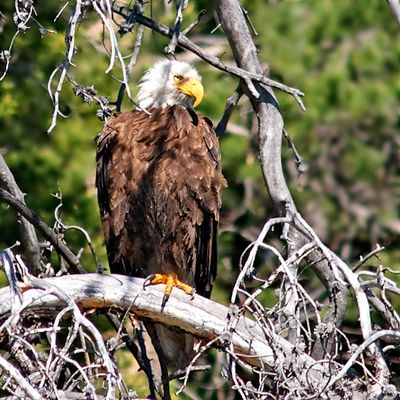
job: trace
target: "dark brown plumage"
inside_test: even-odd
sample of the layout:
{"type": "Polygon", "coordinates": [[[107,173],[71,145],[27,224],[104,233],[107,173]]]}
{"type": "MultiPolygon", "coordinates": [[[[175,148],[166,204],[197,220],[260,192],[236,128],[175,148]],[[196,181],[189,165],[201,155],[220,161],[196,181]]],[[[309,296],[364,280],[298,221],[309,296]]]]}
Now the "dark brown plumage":
{"type": "MultiPolygon", "coordinates": [[[[151,115],[139,110],[120,113],[109,119],[98,140],[96,183],[103,227],[111,272],[144,278],[153,273],[175,273],[180,280],[194,287],[199,294],[209,297],[216,274],[217,228],[221,203],[220,191],[226,184],[220,169],[220,157],[218,141],[209,121],[201,115],[178,104],[164,108],[150,109],[151,115]]],[[[168,365],[181,368],[190,359],[192,342],[186,334],[169,334],[169,340],[160,339],[164,334],[160,331],[159,337],[168,365]]]]}

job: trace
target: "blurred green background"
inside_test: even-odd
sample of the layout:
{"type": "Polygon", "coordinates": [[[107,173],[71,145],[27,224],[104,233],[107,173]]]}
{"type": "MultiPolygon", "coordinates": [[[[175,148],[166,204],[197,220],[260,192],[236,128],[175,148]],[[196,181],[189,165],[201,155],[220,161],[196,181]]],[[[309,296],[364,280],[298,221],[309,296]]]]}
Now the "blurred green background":
{"type": "MultiPolygon", "coordinates": [[[[399,171],[400,27],[383,0],[357,1],[338,0],[290,1],[243,0],[258,34],[254,39],[259,49],[260,59],[270,71],[271,78],[301,89],[305,94],[306,113],[302,112],[293,98],[277,91],[287,129],[307,167],[307,172],[299,176],[291,149],[284,145],[283,160],[287,179],[299,210],[325,243],[352,265],[379,243],[387,248],[380,256],[380,260],[371,259],[371,267],[380,263],[398,270],[400,250],[398,237],[400,229],[399,205],[400,183],[399,171]]],[[[74,95],[71,84],[66,80],[61,93],[61,109],[69,118],[59,117],[54,132],[48,134],[53,108],[47,92],[47,81],[54,68],[62,61],[65,48],[63,35],[72,5],[68,6],[57,21],[52,21],[62,5],[58,2],[38,2],[36,19],[44,26],[58,33],[41,35],[32,21],[30,29],[18,36],[14,45],[9,73],[0,84],[0,149],[26,197],[27,204],[52,226],[57,199],[53,195],[60,189],[63,195],[63,222],[81,226],[88,231],[103,265],[107,264],[101,231],[94,183],[95,163],[95,138],[103,123],[96,118],[97,104],[87,105],[74,95]]],[[[255,135],[256,121],[248,101],[242,99],[221,142],[223,171],[230,186],[224,191],[220,239],[219,272],[213,298],[226,303],[238,270],[239,257],[250,241],[255,239],[264,222],[273,215],[257,160],[255,135]]],[[[70,77],[83,86],[94,86],[98,93],[115,102],[120,84],[121,72],[118,65],[107,75],[108,56],[102,45],[102,25],[94,14],[89,13],[79,26],[73,67],[69,69],[70,77]]],[[[179,50],[176,58],[194,63],[204,78],[205,97],[198,110],[217,123],[223,112],[226,99],[236,87],[238,80],[212,68],[191,54],[179,50]]],[[[212,1],[192,1],[184,15],[184,27],[194,20],[201,9],[208,10],[201,21],[189,34],[191,39],[227,63],[233,60],[222,31],[210,32],[217,26],[212,1]]],[[[131,80],[131,90],[135,94],[138,80],[144,71],[163,55],[163,49],[169,40],[146,29],[143,46],[131,80]]],[[[18,238],[14,213],[0,203],[0,249],[11,246],[18,238]]],[[[12,16],[13,0],[3,0],[0,6],[0,50],[7,48],[15,31],[12,16]]],[[[174,4],[153,0],[146,13],[164,24],[172,25],[175,15],[174,4]]],[[[86,244],[79,232],[69,232],[65,238],[75,251],[86,244]]],[[[128,33],[119,42],[127,56],[132,51],[134,36],[128,33]]],[[[86,246],[81,260],[89,272],[96,267],[86,246]]],[[[272,260],[259,260],[260,271],[270,272],[273,267],[272,260]]],[[[273,295],[265,297],[266,304],[274,302],[273,295]]],[[[128,109],[130,104],[125,100],[123,108],[128,109]]]]}

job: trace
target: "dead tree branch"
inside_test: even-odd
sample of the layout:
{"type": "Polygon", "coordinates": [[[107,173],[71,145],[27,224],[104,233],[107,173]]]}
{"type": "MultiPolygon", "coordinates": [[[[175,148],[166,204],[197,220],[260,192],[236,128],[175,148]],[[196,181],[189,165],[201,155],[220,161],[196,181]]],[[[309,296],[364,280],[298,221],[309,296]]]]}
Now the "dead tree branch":
{"type": "MultiPolygon", "coordinates": [[[[34,312],[35,316],[63,313],[69,310],[74,316],[75,323],[80,324],[90,331],[106,361],[108,357],[101,338],[94,330],[94,326],[84,320],[81,312],[86,310],[115,308],[127,310],[138,318],[149,318],[167,325],[176,327],[192,334],[210,344],[225,351],[233,350],[232,356],[244,366],[266,368],[281,376],[294,392],[302,388],[310,393],[319,394],[320,398],[339,399],[334,385],[340,383],[339,387],[351,387],[354,395],[358,391],[356,383],[346,376],[349,367],[354,364],[359,356],[375,341],[383,337],[399,339],[399,334],[391,330],[382,331],[368,337],[343,367],[317,362],[306,354],[296,351],[296,347],[272,331],[265,331],[256,320],[252,320],[243,316],[234,319],[234,329],[227,328],[226,321],[227,316],[235,314],[234,310],[197,295],[190,302],[185,294],[174,290],[165,308],[161,310],[164,286],[151,286],[143,290],[143,279],[117,275],[84,274],[42,279],[32,279],[28,282],[21,284],[22,294],[22,304],[17,311],[12,312],[12,297],[8,288],[0,288],[0,334],[11,324],[16,325],[16,319],[23,318],[24,313],[34,312]],[[296,374],[289,379],[285,374],[289,365],[297,365],[296,374]]],[[[113,379],[113,362],[108,360],[111,375],[108,379],[113,379]]],[[[109,380],[111,393],[116,384],[109,380]]]]}
{"type": "Polygon", "coordinates": [[[233,112],[243,93],[241,88],[240,85],[239,85],[230,97],[227,99],[225,108],[224,113],[218,124],[215,129],[215,131],[218,137],[222,136],[226,130],[228,123],[229,120],[233,112]]]}

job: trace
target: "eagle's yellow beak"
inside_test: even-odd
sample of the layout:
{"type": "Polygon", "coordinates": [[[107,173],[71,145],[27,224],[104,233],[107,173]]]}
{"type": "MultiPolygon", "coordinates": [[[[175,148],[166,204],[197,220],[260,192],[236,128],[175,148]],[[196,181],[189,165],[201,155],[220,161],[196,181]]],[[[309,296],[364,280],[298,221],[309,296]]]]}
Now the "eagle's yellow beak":
{"type": "Polygon", "coordinates": [[[203,86],[199,80],[195,79],[190,79],[181,83],[177,84],[176,88],[186,95],[187,95],[194,98],[195,100],[193,106],[193,107],[197,107],[200,103],[202,100],[204,92],[204,90],[203,86]]]}

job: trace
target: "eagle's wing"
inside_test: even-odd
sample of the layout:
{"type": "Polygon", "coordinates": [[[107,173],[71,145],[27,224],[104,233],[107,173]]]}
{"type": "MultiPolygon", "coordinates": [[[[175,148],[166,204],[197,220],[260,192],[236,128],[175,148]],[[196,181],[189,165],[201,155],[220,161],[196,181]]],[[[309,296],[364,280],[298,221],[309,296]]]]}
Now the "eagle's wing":
{"type": "Polygon", "coordinates": [[[132,175],[134,166],[131,161],[133,146],[130,148],[131,141],[129,135],[136,128],[128,123],[133,121],[129,113],[120,113],[109,119],[98,137],[96,159],[97,166],[96,173],[96,186],[104,235],[110,266],[112,272],[135,275],[135,272],[124,267],[129,264],[126,254],[131,248],[129,241],[129,233],[126,228],[126,222],[131,211],[131,206],[129,202],[129,194],[133,189],[132,175]]]}
{"type": "MultiPolygon", "coordinates": [[[[219,212],[221,205],[220,195],[221,188],[226,186],[226,182],[221,173],[220,156],[219,143],[211,123],[207,118],[199,115],[199,123],[197,129],[201,133],[206,152],[204,158],[204,169],[201,174],[208,176],[209,180],[199,194],[194,189],[192,193],[203,213],[203,222],[197,227],[196,244],[196,250],[197,255],[196,259],[195,274],[196,289],[198,293],[204,296],[209,297],[211,293],[212,285],[215,279],[217,271],[217,238],[219,218],[219,212]]],[[[200,181],[204,181],[204,176],[202,176],[200,181]]]]}
{"type": "Polygon", "coordinates": [[[114,138],[115,136],[115,130],[107,125],[106,125],[98,138],[96,158],[97,167],[96,172],[96,185],[98,196],[98,202],[102,216],[110,211],[110,198],[108,184],[108,170],[112,155],[114,138]]]}

